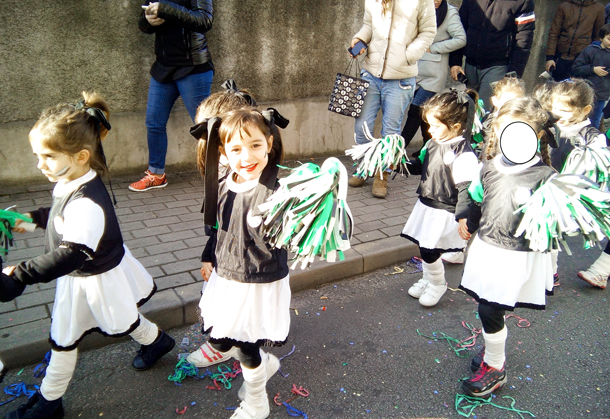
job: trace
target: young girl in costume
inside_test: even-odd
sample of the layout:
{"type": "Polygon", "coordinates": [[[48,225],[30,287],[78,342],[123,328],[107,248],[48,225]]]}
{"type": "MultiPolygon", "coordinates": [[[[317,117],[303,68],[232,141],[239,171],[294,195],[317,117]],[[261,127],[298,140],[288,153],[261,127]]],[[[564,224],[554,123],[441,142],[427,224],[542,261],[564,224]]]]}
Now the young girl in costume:
{"type": "Polygon", "coordinates": [[[469,89],[468,93],[452,91],[434,96],[423,106],[424,116],[429,124],[432,137],[420,156],[409,169],[413,174],[421,170],[421,181],[417,191],[419,198],[401,234],[418,245],[423,261],[423,277],[411,287],[408,292],[413,298],[418,298],[421,305],[428,307],[436,305],[447,289],[441,253],[461,251],[466,247],[466,241],[461,239],[457,229],[465,229],[468,212],[467,188],[476,174],[477,166],[477,159],[470,144],[470,132],[474,116],[474,104],[477,99],[476,92],[469,89]]]}
{"type": "Polygon", "coordinates": [[[237,357],[241,363],[244,385],[240,395],[244,400],[231,418],[263,419],[268,417],[270,411],[265,382],[279,369],[279,359],[261,350],[262,345],[280,345],[286,342],[290,324],[289,308],[291,296],[286,250],[273,248],[266,243],[263,231],[262,219],[258,214],[258,205],[273,193],[277,183],[278,165],[282,157],[281,137],[273,121],[282,117],[277,114],[250,109],[231,112],[220,119],[215,117],[207,122],[207,144],[205,156],[200,155],[200,164],[205,167],[205,188],[204,221],[206,225],[217,225],[206,245],[202,258],[204,264],[202,272],[207,283],[199,305],[203,326],[210,334],[209,342],[201,353],[213,363],[215,357],[237,357]],[[219,180],[217,172],[219,147],[231,170],[226,177],[219,180]],[[227,301],[231,302],[233,309],[227,310],[227,301]]]}
{"type": "MultiPolygon", "coordinates": [[[[560,134],[557,140],[557,148],[551,148],[551,163],[556,170],[565,172],[564,167],[568,156],[576,146],[599,148],[607,146],[607,137],[593,126],[588,118],[595,99],[595,93],[588,81],[581,79],[572,79],[557,83],[552,93],[552,113],[560,119],[556,122],[560,130],[560,134]]],[[[594,286],[604,289],[610,272],[610,244],[608,244],[598,259],[585,271],[580,271],[577,276],[594,286]]],[[[556,267],[556,257],[554,261],[556,267]]]]}
{"type": "Polygon", "coordinates": [[[49,180],[56,183],[51,208],[42,208],[29,214],[37,226],[46,230],[46,254],[3,270],[0,293],[0,301],[10,301],[20,295],[27,285],[57,281],[50,336],[52,355],[39,392],[6,418],[63,418],[62,399],[75,369],[78,345],[86,334],[97,331],[109,336],[123,336],[128,334],[142,346],[131,365],[137,370],[146,370],[173,348],[175,341],[138,312],[138,307],[149,299],[156,290],[152,277],[124,246],[117,218],[110,198],[100,176],[108,171],[101,143],[110,128],[107,117],[109,111],[105,102],[95,94],[83,93],[84,99],[75,105],[63,104],[45,110],[30,133],[30,143],[38,161],[38,167],[49,180]]]}
{"type": "Polygon", "coordinates": [[[460,231],[463,239],[468,239],[478,228],[478,234],[472,242],[460,287],[479,302],[479,316],[483,325],[484,351],[473,359],[471,367],[476,374],[462,383],[463,392],[471,396],[485,396],[506,383],[505,358],[505,346],[507,335],[504,319],[505,310],[512,310],[516,307],[545,309],[545,293],[552,293],[553,284],[551,253],[534,252],[529,249],[527,240],[514,234],[523,216],[521,212],[516,211],[546,179],[556,172],[549,167],[546,140],[540,141],[542,156],[536,154],[539,138],[543,137],[542,131],[547,119],[547,114],[536,100],[531,98],[518,98],[510,101],[503,105],[493,123],[493,137],[489,140],[488,159],[481,169],[479,178],[473,182],[470,188],[471,195],[477,205],[471,204],[467,232],[460,231]],[[525,123],[531,135],[523,150],[530,148],[524,159],[522,153],[515,158],[507,153],[512,143],[522,140],[521,136],[502,135],[505,128],[514,122],[525,123]]]}

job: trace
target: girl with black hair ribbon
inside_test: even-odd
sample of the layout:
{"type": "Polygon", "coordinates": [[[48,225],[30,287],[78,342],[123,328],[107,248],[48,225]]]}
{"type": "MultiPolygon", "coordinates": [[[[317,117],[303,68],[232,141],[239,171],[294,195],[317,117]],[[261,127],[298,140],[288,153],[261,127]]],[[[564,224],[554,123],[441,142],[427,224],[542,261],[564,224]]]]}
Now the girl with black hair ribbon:
{"type": "MultiPolygon", "coordinates": [[[[9,413],[6,417],[39,419],[64,417],[62,397],[66,391],[76,366],[78,344],[87,334],[96,331],[108,336],[118,337],[129,335],[142,345],[132,362],[132,367],[139,371],[148,369],[175,346],[174,340],[139,313],[139,309],[157,290],[151,276],[124,245],[117,217],[112,202],[100,175],[108,170],[101,145],[110,128],[107,118],[108,108],[105,102],[95,94],[83,93],[84,100],[75,105],[61,104],[44,111],[30,133],[30,143],[38,161],[38,168],[54,184],[52,205],[27,214],[39,228],[45,229],[45,254],[14,266],[5,267],[0,276],[0,302],[10,301],[22,294],[26,286],[56,280],[56,290],[50,334],[52,355],[39,391],[17,410],[9,413]]],[[[24,232],[20,222],[15,221],[14,231],[24,232]]]]}
{"type": "Polygon", "coordinates": [[[201,122],[195,134],[206,143],[205,156],[200,155],[200,163],[204,168],[204,224],[214,227],[202,256],[204,267],[202,274],[207,282],[199,306],[203,329],[210,334],[209,340],[186,359],[203,368],[234,357],[241,361],[244,384],[238,394],[242,402],[231,418],[267,418],[270,411],[265,382],[279,369],[279,359],[261,350],[262,345],[280,346],[286,342],[290,326],[289,306],[291,297],[286,250],[270,246],[265,236],[263,221],[257,209],[277,188],[278,166],[282,158],[282,142],[277,126],[284,127],[289,122],[273,109],[261,112],[251,109],[242,109],[201,122]],[[221,154],[227,158],[229,169],[227,176],[219,177],[218,167],[221,154]],[[231,306],[227,311],[227,300],[231,306]]]}

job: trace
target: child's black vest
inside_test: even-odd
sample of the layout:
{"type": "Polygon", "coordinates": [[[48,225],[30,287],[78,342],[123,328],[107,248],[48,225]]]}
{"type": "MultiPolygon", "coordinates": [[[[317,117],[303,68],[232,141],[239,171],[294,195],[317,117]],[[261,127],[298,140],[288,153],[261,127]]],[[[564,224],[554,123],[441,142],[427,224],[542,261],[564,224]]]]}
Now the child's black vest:
{"type": "Polygon", "coordinates": [[[81,277],[96,275],[109,271],[119,265],[124,255],[123,241],[118,221],[112,203],[105,186],[98,175],[93,179],[77,188],[74,192],[53,199],[46,230],[46,249],[47,253],[59,247],[63,241],[63,236],[55,230],[54,219],[60,216],[63,220],[65,207],[74,200],[82,198],[87,198],[100,206],[104,213],[105,219],[105,228],[96,250],[88,249],[85,253],[92,253],[81,269],[73,272],[69,275],[81,277]]]}
{"type": "Polygon", "coordinates": [[[564,131],[560,129],[560,133],[557,148],[550,148],[550,157],[552,166],[558,171],[562,170],[568,156],[574,149],[576,145],[589,145],[602,133],[590,124],[589,124],[576,131],[564,131]]]}

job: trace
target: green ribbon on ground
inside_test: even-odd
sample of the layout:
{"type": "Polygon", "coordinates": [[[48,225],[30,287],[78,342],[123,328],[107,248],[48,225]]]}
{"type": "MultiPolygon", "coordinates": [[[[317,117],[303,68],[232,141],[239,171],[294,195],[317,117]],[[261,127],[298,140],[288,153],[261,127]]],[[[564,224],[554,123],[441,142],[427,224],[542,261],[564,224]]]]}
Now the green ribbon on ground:
{"type": "Polygon", "coordinates": [[[532,417],[537,417],[532,413],[525,410],[520,410],[515,407],[516,402],[515,399],[509,396],[502,396],[502,399],[507,399],[511,400],[510,406],[502,406],[493,402],[494,395],[491,395],[487,398],[473,397],[462,394],[456,394],[455,401],[455,408],[458,414],[465,417],[471,417],[476,408],[487,405],[500,409],[510,411],[516,413],[521,419],[525,419],[526,414],[532,417]]]}

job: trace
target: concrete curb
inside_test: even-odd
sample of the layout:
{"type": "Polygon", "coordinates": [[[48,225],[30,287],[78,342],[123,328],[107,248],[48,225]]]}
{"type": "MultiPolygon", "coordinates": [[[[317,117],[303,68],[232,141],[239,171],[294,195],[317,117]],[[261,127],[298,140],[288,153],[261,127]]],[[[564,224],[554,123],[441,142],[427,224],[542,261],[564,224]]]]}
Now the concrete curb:
{"type": "MultiPolygon", "coordinates": [[[[419,254],[418,246],[400,237],[395,236],[353,246],[345,255],[345,260],[332,263],[316,260],[308,270],[295,269],[290,275],[290,285],[293,293],[317,287],[321,285],[355,276],[381,268],[408,261],[412,257],[419,254]]],[[[201,283],[195,283],[180,287],[158,291],[141,309],[142,314],[165,330],[198,323],[197,309],[200,297],[201,283]]],[[[45,319],[5,329],[2,337],[11,339],[0,339],[0,359],[9,368],[18,368],[39,362],[43,359],[46,352],[50,350],[48,339],[51,320],[45,319]]],[[[96,348],[131,339],[128,335],[122,338],[110,338],[97,333],[92,333],[83,339],[78,350],[85,350],[96,348]]]]}

